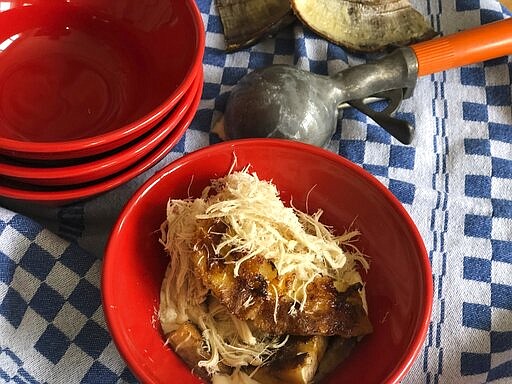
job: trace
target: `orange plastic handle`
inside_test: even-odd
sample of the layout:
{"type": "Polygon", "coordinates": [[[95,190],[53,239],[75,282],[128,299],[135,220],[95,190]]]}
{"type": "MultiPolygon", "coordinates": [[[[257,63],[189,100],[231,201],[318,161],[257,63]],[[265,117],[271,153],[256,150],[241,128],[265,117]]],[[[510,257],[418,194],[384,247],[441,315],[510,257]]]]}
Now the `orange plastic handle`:
{"type": "Polygon", "coordinates": [[[512,54],[512,17],[454,34],[419,43],[414,44],[410,46],[416,55],[418,63],[418,76],[423,76],[446,70],[452,68],[480,62],[491,59],[512,54]]]}

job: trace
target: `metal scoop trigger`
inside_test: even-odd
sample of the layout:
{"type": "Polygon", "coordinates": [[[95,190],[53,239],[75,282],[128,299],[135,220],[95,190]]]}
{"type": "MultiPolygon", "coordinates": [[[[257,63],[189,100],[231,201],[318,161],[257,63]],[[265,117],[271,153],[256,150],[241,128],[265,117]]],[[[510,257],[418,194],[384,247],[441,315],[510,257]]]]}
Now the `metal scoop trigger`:
{"type": "Polygon", "coordinates": [[[372,96],[371,99],[376,100],[385,100],[388,104],[381,112],[372,108],[372,103],[367,101],[366,99],[362,99],[347,101],[346,103],[368,116],[395,138],[404,144],[409,144],[412,142],[414,134],[414,127],[407,121],[393,117],[392,116],[400,106],[404,97],[404,93],[403,89],[395,89],[391,90],[380,92],[372,96]]]}

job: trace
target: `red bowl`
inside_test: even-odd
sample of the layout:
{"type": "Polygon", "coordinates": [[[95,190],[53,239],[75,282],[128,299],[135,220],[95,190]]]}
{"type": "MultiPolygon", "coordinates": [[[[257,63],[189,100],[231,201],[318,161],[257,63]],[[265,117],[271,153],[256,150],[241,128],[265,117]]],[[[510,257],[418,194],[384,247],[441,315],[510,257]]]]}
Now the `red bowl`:
{"type": "Polygon", "coordinates": [[[358,166],[335,154],[320,148],[296,142],[276,139],[250,139],[227,142],[205,148],[178,159],[153,176],[137,191],[124,208],[110,236],[104,258],[101,286],[106,320],[116,346],[136,377],[145,383],[196,383],[200,382],[164,342],[158,325],[154,320],[156,309],[159,305],[159,290],[169,260],[158,241],[160,224],[165,220],[166,204],[169,198],[184,198],[198,195],[211,179],[223,176],[228,172],[236,155],[238,169],[248,165],[263,179],[272,180],[280,190],[283,201],[288,202],[292,196],[294,206],[304,210],[307,202],[310,212],[320,208],[324,209],[323,221],[341,231],[353,225],[363,233],[357,245],[370,257],[371,267],[365,279],[370,318],[375,331],[359,343],[350,356],[326,379],[324,383],[399,383],[417,356],[425,339],[431,314],[433,293],[431,267],[422,239],[415,225],[399,201],[375,178],[358,166]]]}
{"type": "Polygon", "coordinates": [[[6,197],[12,199],[30,201],[44,204],[55,205],[61,205],[92,197],[108,191],[117,187],[125,183],[134,178],[158,163],[179,141],[189,126],[193,119],[200,101],[203,87],[202,82],[196,93],[195,98],[185,116],[171,132],[169,136],[160,143],[157,148],[128,168],[110,177],[93,182],[67,188],[59,187],[51,187],[35,186],[20,182],[16,183],[4,179],[0,179],[0,196],[6,197]]]}
{"type": "Polygon", "coordinates": [[[122,0],[78,0],[56,1],[32,0],[27,2],[14,1],[2,3],[4,9],[0,14],[0,152],[13,157],[36,159],[68,159],[92,155],[116,148],[133,140],[146,132],[166,116],[186,92],[201,69],[205,42],[203,22],[194,0],[156,0],[151,2],[122,0]]]}
{"type": "Polygon", "coordinates": [[[197,78],[169,116],[165,117],[159,124],[144,136],[134,142],[127,145],[120,150],[92,160],[87,157],[84,162],[75,163],[71,161],[72,165],[60,166],[31,166],[20,162],[4,160],[0,157],[0,174],[15,180],[30,184],[41,185],[68,186],[98,180],[116,173],[129,167],[158,146],[171,132],[185,115],[196,97],[196,93],[203,81],[201,73],[197,78]]]}

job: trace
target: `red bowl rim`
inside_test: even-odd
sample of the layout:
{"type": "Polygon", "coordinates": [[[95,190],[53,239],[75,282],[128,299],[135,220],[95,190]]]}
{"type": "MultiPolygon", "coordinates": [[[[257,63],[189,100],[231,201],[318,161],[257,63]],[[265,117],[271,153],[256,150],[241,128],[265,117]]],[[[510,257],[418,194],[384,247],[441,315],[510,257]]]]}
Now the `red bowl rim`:
{"type": "Polygon", "coordinates": [[[202,62],[205,45],[205,36],[203,20],[201,14],[195,1],[187,0],[195,28],[195,36],[197,47],[192,63],[183,80],[167,99],[147,114],[135,121],[122,127],[100,135],[80,139],[58,142],[31,142],[5,138],[0,136],[0,150],[5,153],[9,152],[10,157],[29,158],[39,158],[38,153],[45,159],[53,158],[58,159],[79,157],[85,154],[91,155],[101,152],[105,146],[109,146],[115,142],[122,141],[126,142],[144,133],[160,120],[183,96],[202,69],[202,62]],[[50,152],[53,157],[49,156],[50,152]]]}
{"type": "Polygon", "coordinates": [[[165,139],[185,115],[194,99],[202,81],[202,76],[197,76],[189,89],[172,112],[161,121],[151,132],[148,136],[119,151],[89,162],[70,165],[42,167],[35,167],[28,165],[13,165],[0,162],[0,174],[21,181],[40,185],[37,180],[44,180],[44,185],[55,185],[51,182],[58,182],[58,185],[66,185],[82,183],[102,178],[121,170],[125,164],[131,164],[137,157],[147,153],[165,139]]]}
{"type": "Polygon", "coordinates": [[[383,384],[398,384],[405,376],[418,356],[426,338],[431,318],[433,302],[433,285],[430,261],[421,234],[407,211],[393,193],[381,183],[378,179],[356,164],[345,158],[320,147],[289,140],[268,138],[251,138],[249,139],[237,139],[208,146],[185,155],[169,164],[160,170],[139,187],[125,205],[112,229],[110,237],[107,244],[103,262],[101,282],[103,306],[106,322],[118,350],[125,361],[136,377],[145,382],[151,382],[150,378],[144,369],[131,363],[131,356],[130,349],[125,343],[124,334],[121,330],[114,312],[108,310],[115,288],[108,284],[108,276],[116,271],[115,258],[109,256],[109,250],[113,247],[126,219],[137,203],[159,180],[177,169],[202,158],[205,154],[213,152],[236,152],[237,148],[256,146],[267,148],[277,146],[312,152],[320,157],[324,157],[354,171],[373,185],[383,194],[393,207],[405,221],[421,253],[421,262],[425,293],[424,305],[421,309],[419,328],[409,345],[409,349],[394,369],[387,377],[383,384]]]}
{"type": "Polygon", "coordinates": [[[64,204],[94,196],[108,191],[125,183],[157,164],[180,140],[190,125],[194,117],[201,99],[202,91],[203,87],[201,83],[196,93],[195,98],[185,116],[179,123],[175,129],[173,129],[168,137],[164,139],[158,147],[135,164],[117,174],[110,178],[85,186],[80,186],[75,188],[65,189],[56,188],[50,191],[36,191],[28,189],[22,189],[0,185],[0,196],[13,199],[55,204],[64,204]]]}

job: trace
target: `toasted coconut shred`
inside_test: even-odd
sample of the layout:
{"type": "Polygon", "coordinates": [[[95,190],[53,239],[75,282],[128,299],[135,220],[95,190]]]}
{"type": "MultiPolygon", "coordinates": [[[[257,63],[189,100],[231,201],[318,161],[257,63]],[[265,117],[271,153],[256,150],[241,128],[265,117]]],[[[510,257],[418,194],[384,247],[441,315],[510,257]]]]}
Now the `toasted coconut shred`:
{"type": "MultiPolygon", "coordinates": [[[[332,277],[336,288],[340,293],[355,283],[362,283],[357,267],[369,268],[367,261],[352,242],[360,234],[356,231],[349,231],[340,236],[334,235],[332,229],[319,222],[322,213],[321,209],[311,215],[283,204],[275,185],[245,170],[238,172],[230,172],[227,176],[211,181],[211,185],[205,188],[199,198],[170,199],[167,206],[167,218],[161,227],[161,242],[171,257],[161,289],[159,316],[163,331],[167,335],[186,322],[193,322],[201,333],[205,359],[199,362],[198,366],[206,369],[215,384],[236,382],[257,383],[242,370],[245,366],[260,367],[287,343],[288,336],[255,336],[246,322],[235,317],[217,300],[194,274],[190,256],[196,251],[198,240],[197,227],[202,220],[219,219],[229,228],[214,249],[218,257],[226,257],[226,252],[242,252],[245,256],[233,262],[235,278],[242,264],[256,255],[262,255],[274,265],[279,276],[293,272],[295,278],[288,294],[294,304],[289,309],[290,314],[303,310],[308,299],[307,286],[319,275],[332,277]],[[232,368],[231,376],[225,373],[225,366],[232,368]]],[[[249,298],[243,305],[249,308],[252,303],[249,298]]]]}

